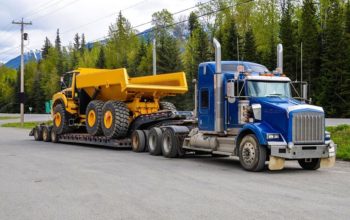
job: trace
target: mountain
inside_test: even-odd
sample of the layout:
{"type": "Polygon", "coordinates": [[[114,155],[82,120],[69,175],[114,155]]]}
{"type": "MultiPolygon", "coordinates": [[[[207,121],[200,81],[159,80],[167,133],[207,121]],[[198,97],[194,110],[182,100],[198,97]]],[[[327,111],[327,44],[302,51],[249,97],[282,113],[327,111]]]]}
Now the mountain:
{"type": "MultiPolygon", "coordinates": [[[[24,63],[26,63],[32,60],[34,60],[38,61],[42,59],[42,55],[40,50],[36,50],[34,51],[30,51],[26,53],[24,53],[24,63]]],[[[6,63],[5,62],[5,66],[10,68],[17,69],[20,67],[20,57],[21,57],[20,55],[10,60],[6,63]]]]}

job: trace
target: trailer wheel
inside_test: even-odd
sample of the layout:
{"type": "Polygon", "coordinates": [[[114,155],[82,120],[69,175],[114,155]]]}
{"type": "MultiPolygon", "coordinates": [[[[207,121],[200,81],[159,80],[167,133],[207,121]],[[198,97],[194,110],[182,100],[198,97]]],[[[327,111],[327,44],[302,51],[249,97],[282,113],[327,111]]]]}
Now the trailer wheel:
{"type": "Polygon", "coordinates": [[[240,144],[239,149],[239,159],[241,164],[243,168],[249,171],[253,171],[257,172],[263,170],[267,156],[266,155],[266,148],[260,145],[256,138],[254,134],[247,134],[249,135],[244,136],[240,144]]]}
{"type": "Polygon", "coordinates": [[[145,147],[146,143],[146,140],[144,132],[141,130],[136,130],[132,133],[131,137],[132,143],[132,150],[135,152],[144,152],[145,147]]]}
{"type": "Polygon", "coordinates": [[[68,132],[69,128],[68,123],[68,116],[63,105],[61,104],[59,104],[55,106],[53,112],[53,126],[56,130],[57,134],[60,134],[68,132]]]}
{"type": "Polygon", "coordinates": [[[103,106],[102,110],[103,116],[102,129],[105,136],[109,138],[123,138],[127,135],[129,124],[129,110],[126,105],[125,103],[118,101],[107,101],[103,106]]]}
{"type": "Polygon", "coordinates": [[[149,134],[149,130],[143,130],[145,137],[145,145],[144,152],[148,152],[149,151],[148,148],[148,144],[149,134]]]}
{"type": "Polygon", "coordinates": [[[91,135],[96,136],[103,134],[101,125],[102,117],[102,107],[103,109],[104,102],[99,100],[92,100],[88,105],[86,111],[86,122],[85,124],[87,132],[91,135]]]}
{"type": "Polygon", "coordinates": [[[307,160],[305,159],[299,159],[298,162],[301,167],[305,170],[316,170],[320,168],[320,163],[321,159],[319,158],[315,158],[307,160]]]}
{"type": "Polygon", "coordinates": [[[176,111],[176,107],[173,103],[169,102],[162,102],[158,103],[160,104],[160,110],[169,110],[176,111]]]}
{"type": "Polygon", "coordinates": [[[41,126],[37,126],[33,129],[33,133],[35,141],[42,141],[43,139],[43,134],[41,126]]]}
{"type": "Polygon", "coordinates": [[[42,131],[43,141],[48,142],[52,141],[51,140],[51,129],[53,129],[49,126],[43,126],[43,127],[42,131]]]}
{"type": "Polygon", "coordinates": [[[54,128],[52,128],[50,134],[52,143],[53,142],[54,143],[58,143],[59,140],[58,135],[54,128]]]}
{"type": "Polygon", "coordinates": [[[161,147],[162,141],[162,133],[163,133],[161,129],[156,127],[151,129],[150,129],[148,137],[148,149],[150,154],[156,156],[161,155],[162,151],[161,147]]]}
{"type": "Polygon", "coordinates": [[[163,133],[162,138],[162,150],[163,156],[170,158],[174,158],[178,156],[178,151],[179,145],[178,140],[172,129],[167,128],[163,133]]]}

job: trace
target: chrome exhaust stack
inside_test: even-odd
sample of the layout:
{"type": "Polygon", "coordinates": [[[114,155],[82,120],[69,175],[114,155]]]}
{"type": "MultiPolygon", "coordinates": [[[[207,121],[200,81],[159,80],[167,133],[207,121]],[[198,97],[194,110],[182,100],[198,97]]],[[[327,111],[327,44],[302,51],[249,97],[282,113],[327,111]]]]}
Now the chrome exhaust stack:
{"type": "Polygon", "coordinates": [[[224,127],[223,106],[223,82],[222,78],[221,57],[221,46],[219,42],[215,37],[213,40],[213,42],[215,50],[216,73],[214,77],[214,81],[215,109],[215,132],[220,133],[224,133],[224,127]]]}
{"type": "Polygon", "coordinates": [[[278,44],[277,47],[277,72],[282,73],[283,73],[283,48],[282,44],[278,44]]]}

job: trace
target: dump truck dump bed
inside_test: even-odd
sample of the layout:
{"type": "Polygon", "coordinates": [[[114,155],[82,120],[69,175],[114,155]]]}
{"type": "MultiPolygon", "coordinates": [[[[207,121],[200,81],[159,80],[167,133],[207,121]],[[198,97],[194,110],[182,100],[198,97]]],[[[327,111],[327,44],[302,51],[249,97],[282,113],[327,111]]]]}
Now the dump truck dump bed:
{"type": "Polygon", "coordinates": [[[111,70],[105,69],[100,69],[80,68],[75,71],[79,73],[76,78],[76,85],[78,89],[83,89],[92,98],[98,89],[99,91],[97,97],[101,100],[107,101],[108,100],[115,100],[126,101],[134,99],[136,97],[152,97],[156,98],[186,93],[188,90],[185,73],[181,72],[138,77],[131,78],[129,77],[125,68],[115,69],[111,70]]]}

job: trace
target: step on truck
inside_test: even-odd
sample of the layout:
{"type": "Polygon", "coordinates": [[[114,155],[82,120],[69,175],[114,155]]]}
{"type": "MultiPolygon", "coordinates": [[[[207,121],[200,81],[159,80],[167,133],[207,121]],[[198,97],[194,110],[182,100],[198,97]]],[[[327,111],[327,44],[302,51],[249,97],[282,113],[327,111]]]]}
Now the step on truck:
{"type": "MultiPolygon", "coordinates": [[[[256,63],[240,61],[221,61],[221,45],[215,38],[213,42],[215,49],[215,62],[206,62],[199,65],[195,96],[195,108],[193,117],[189,113],[182,114],[175,111],[171,113],[176,120],[166,119],[159,123],[153,123],[149,126],[136,127],[129,129],[127,137],[131,138],[131,145],[133,150],[138,152],[146,150],[153,155],[162,155],[169,158],[182,157],[188,152],[197,152],[217,155],[238,157],[243,168],[249,171],[262,171],[267,163],[270,170],[279,170],[284,168],[285,160],[296,160],[304,170],[315,170],[321,167],[332,167],[335,162],[336,146],[330,138],[330,133],[325,130],[325,114],[322,107],[306,104],[307,97],[292,98],[292,81],[283,74],[282,51],[283,46],[279,45],[278,66],[271,74],[265,66],[256,63]]],[[[116,136],[109,136],[107,132],[103,138],[110,140],[123,140],[116,136]]],[[[54,124],[51,134],[56,134],[58,127],[54,116],[54,124]]],[[[55,139],[66,141],[64,131],[55,139]]],[[[108,117],[102,113],[100,123],[104,124],[108,117]]],[[[88,123],[89,112],[87,110],[85,124],[88,123]]],[[[100,138],[96,135],[88,134],[89,138],[100,138]]],[[[304,90],[308,89],[303,85],[304,90]]],[[[145,117],[150,117],[146,113],[145,117]]]]}

